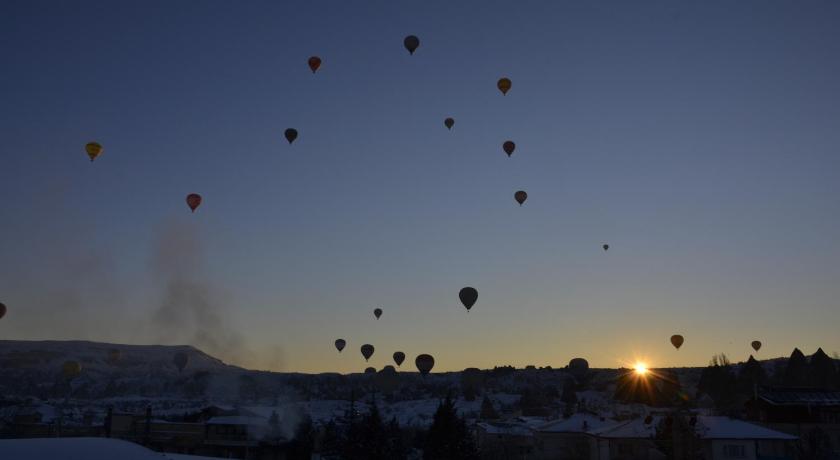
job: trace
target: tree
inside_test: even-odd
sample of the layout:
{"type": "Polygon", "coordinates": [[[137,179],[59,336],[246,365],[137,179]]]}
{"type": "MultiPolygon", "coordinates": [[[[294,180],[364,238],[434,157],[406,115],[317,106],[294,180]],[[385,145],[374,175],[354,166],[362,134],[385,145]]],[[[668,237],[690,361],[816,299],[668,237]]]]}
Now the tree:
{"type": "Polygon", "coordinates": [[[782,383],[787,386],[808,386],[808,364],[804,354],[797,348],[795,348],[787,362],[787,364],[784,369],[782,383]]]}
{"type": "Polygon", "coordinates": [[[383,423],[377,406],[373,404],[369,413],[356,422],[352,422],[348,430],[348,434],[341,449],[341,458],[348,460],[398,460],[406,457],[407,452],[400,428],[395,418],[386,427],[383,423]]]}
{"type": "Polygon", "coordinates": [[[715,403],[715,407],[720,410],[726,410],[734,407],[736,400],[736,393],[732,391],[736,384],[736,378],[729,361],[725,354],[713,356],[708,367],[703,370],[698,385],[698,396],[702,394],[707,394],[715,403]]]}
{"type": "Polygon", "coordinates": [[[480,419],[485,420],[494,420],[500,418],[491,400],[485,395],[482,401],[480,412],[480,419]]]}
{"type": "Polygon", "coordinates": [[[809,379],[811,385],[820,388],[831,388],[835,386],[837,377],[837,370],[833,359],[828,356],[820,347],[810,358],[809,367],[809,379]]]}
{"type": "Polygon", "coordinates": [[[295,437],[288,444],[288,458],[295,460],[307,460],[311,458],[314,447],[314,428],[310,417],[305,416],[298,425],[295,431],[295,437]]]}
{"type": "Polygon", "coordinates": [[[432,424],[427,435],[424,450],[424,460],[478,459],[478,453],[472,436],[468,431],[465,421],[457,415],[451,396],[447,396],[445,400],[441,402],[434,415],[432,424]]]}
{"type": "Polygon", "coordinates": [[[750,354],[748,361],[742,366],[738,375],[737,384],[738,393],[748,396],[753,396],[757,387],[766,383],[767,383],[767,376],[761,364],[750,354]]]}
{"type": "Polygon", "coordinates": [[[575,411],[578,401],[574,383],[572,379],[567,379],[564,383],[560,399],[564,404],[564,417],[570,417],[575,411]]]}
{"type": "MultiPolygon", "coordinates": [[[[695,430],[696,417],[678,411],[673,411],[661,419],[655,428],[654,443],[667,459],[676,460],[692,460],[702,458],[702,451],[698,436],[695,430]]],[[[653,418],[649,415],[645,422],[653,423],[653,418]]]]}

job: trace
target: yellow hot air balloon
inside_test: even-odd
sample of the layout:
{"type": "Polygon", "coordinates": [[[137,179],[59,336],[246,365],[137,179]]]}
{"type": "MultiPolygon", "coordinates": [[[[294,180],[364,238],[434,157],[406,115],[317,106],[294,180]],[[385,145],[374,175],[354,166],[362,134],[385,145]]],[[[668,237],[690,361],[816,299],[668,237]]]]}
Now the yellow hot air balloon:
{"type": "Polygon", "coordinates": [[[85,149],[89,158],[92,163],[103,151],[103,147],[99,143],[95,142],[91,142],[86,144],[85,149]]]}
{"type": "Polygon", "coordinates": [[[497,85],[498,89],[504,94],[502,95],[506,95],[509,90],[511,89],[512,85],[512,83],[510,79],[505,77],[498,80],[497,85]]]}

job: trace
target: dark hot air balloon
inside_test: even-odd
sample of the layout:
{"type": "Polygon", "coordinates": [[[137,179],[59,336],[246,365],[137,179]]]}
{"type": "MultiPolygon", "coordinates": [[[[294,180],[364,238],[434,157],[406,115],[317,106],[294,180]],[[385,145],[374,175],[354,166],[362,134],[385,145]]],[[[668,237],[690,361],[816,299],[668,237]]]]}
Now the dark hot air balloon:
{"type": "Polygon", "coordinates": [[[375,383],[381,393],[391,393],[396,389],[399,383],[399,375],[393,366],[387,365],[374,376],[375,383]]]}
{"type": "Polygon", "coordinates": [[[321,65],[322,61],[318,56],[313,56],[308,59],[308,65],[314,75],[321,65]]]}
{"type": "MultiPolygon", "coordinates": [[[[761,342],[756,340],[757,341],[752,341],[751,344],[752,348],[757,352],[761,348],[762,344],[761,342]]],[[[0,316],[2,316],[1,314],[0,316]]]]}
{"type": "Polygon", "coordinates": [[[7,308],[5,304],[1,303],[0,304],[0,319],[2,319],[5,315],[7,311],[7,308]]]}
{"type": "Polygon", "coordinates": [[[676,334],[671,336],[670,341],[673,346],[677,349],[681,347],[684,342],[684,338],[682,335],[676,334]]]}
{"type": "Polygon", "coordinates": [[[381,317],[382,313],[383,312],[381,308],[377,308],[374,310],[374,314],[377,320],[381,317]]]}
{"type": "Polygon", "coordinates": [[[296,140],[298,136],[298,132],[297,130],[292,128],[289,128],[285,130],[284,135],[288,142],[291,144],[296,140]]]}
{"type": "Polygon", "coordinates": [[[335,342],[335,346],[338,351],[340,352],[344,349],[346,345],[346,341],[343,339],[337,339],[335,342]]]}
{"type": "Polygon", "coordinates": [[[509,140],[503,143],[503,149],[506,154],[510,157],[514,151],[516,146],[514,142],[509,140]]]}
{"type": "Polygon", "coordinates": [[[376,369],[373,367],[366,367],[364,371],[365,374],[374,374],[376,373],[376,369]]]}
{"type": "Polygon", "coordinates": [[[588,374],[589,365],[586,359],[580,358],[574,358],[569,362],[568,367],[570,372],[575,378],[579,380],[586,376],[587,372],[588,374]]]}
{"type": "Polygon", "coordinates": [[[194,193],[190,193],[186,198],[186,202],[193,213],[199,207],[202,201],[202,197],[198,194],[194,193]]]}
{"type": "Polygon", "coordinates": [[[610,245],[608,244],[603,244],[602,247],[604,251],[607,251],[610,247],[610,245]]]}
{"type": "Polygon", "coordinates": [[[188,363],[189,359],[188,355],[183,352],[177,352],[173,358],[173,362],[176,366],[181,373],[188,363]]]}
{"type": "Polygon", "coordinates": [[[434,366],[434,358],[430,355],[426,354],[422,354],[417,356],[415,360],[415,364],[420,373],[425,376],[431,371],[434,366]]]}
{"type": "Polygon", "coordinates": [[[455,121],[453,118],[449,117],[450,118],[446,118],[444,122],[445,125],[450,131],[454,125],[455,121]]]}
{"type": "Polygon", "coordinates": [[[520,206],[527,200],[528,196],[526,192],[521,190],[516,192],[515,192],[514,196],[515,200],[519,203],[520,206]]]}
{"type": "Polygon", "coordinates": [[[413,35],[408,35],[404,40],[404,46],[410,52],[411,56],[419,46],[420,44],[419,38],[413,35]]]}
{"type": "Polygon", "coordinates": [[[465,308],[469,311],[473,306],[477,300],[478,293],[476,289],[472,287],[463,287],[459,292],[459,298],[465,308]]]}
{"type": "Polygon", "coordinates": [[[101,145],[96,142],[91,142],[86,144],[85,148],[86,152],[89,157],[91,162],[92,162],[102,153],[103,149],[101,145]]]}
{"type": "Polygon", "coordinates": [[[396,351],[398,352],[394,352],[393,357],[394,362],[399,366],[403,363],[405,358],[405,354],[400,351],[396,351]]]}
{"type": "Polygon", "coordinates": [[[512,86],[512,81],[508,78],[502,78],[498,80],[497,85],[498,89],[504,94],[502,95],[506,95],[509,90],[510,90],[512,86]]]}
{"type": "Polygon", "coordinates": [[[365,344],[361,346],[361,352],[366,361],[368,361],[371,356],[373,355],[374,351],[374,346],[369,344],[365,344]]]}

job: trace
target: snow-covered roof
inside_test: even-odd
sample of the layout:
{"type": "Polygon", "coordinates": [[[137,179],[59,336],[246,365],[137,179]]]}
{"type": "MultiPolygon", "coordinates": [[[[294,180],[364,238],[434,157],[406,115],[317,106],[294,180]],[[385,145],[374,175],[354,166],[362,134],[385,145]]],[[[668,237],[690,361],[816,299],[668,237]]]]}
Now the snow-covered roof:
{"type": "Polygon", "coordinates": [[[603,425],[602,427],[591,430],[588,433],[599,437],[611,439],[646,439],[652,437],[655,433],[656,427],[662,416],[654,416],[649,423],[645,423],[645,419],[637,419],[611,424],[603,425]]]}
{"type": "Polygon", "coordinates": [[[751,423],[744,421],[722,416],[697,416],[696,431],[701,438],[710,439],[763,439],[794,440],[798,437],[773,430],[751,423]]]}
{"type": "Polygon", "coordinates": [[[833,391],[821,389],[791,388],[775,388],[771,389],[764,389],[759,393],[759,397],[763,400],[774,405],[798,405],[821,406],[836,406],[840,405],[840,391],[833,391]]]}
{"type": "MultiPolygon", "coordinates": [[[[707,439],[762,439],[795,440],[797,437],[760,426],[752,423],[723,416],[696,416],[695,431],[700,438],[707,439]]],[[[612,439],[648,439],[655,435],[657,427],[664,417],[660,415],[652,416],[649,423],[645,423],[645,419],[637,419],[620,423],[589,431],[589,434],[603,438],[612,439]]]]}
{"type": "Polygon", "coordinates": [[[537,427],[537,431],[555,433],[582,433],[608,426],[615,426],[615,421],[591,414],[577,413],[565,419],[554,420],[537,427]]]}
{"type": "Polygon", "coordinates": [[[526,425],[517,423],[495,422],[480,422],[475,424],[489,434],[509,435],[520,436],[533,436],[532,430],[526,425]]]}
{"type": "Polygon", "coordinates": [[[207,420],[206,424],[217,425],[241,425],[258,426],[267,424],[267,419],[260,417],[238,416],[216,416],[218,417],[213,417],[207,420]]]}
{"type": "Polygon", "coordinates": [[[110,460],[114,459],[127,460],[166,460],[167,457],[137,444],[113,438],[37,438],[33,439],[22,439],[0,440],[0,459],[50,459],[73,460],[110,460]]]}

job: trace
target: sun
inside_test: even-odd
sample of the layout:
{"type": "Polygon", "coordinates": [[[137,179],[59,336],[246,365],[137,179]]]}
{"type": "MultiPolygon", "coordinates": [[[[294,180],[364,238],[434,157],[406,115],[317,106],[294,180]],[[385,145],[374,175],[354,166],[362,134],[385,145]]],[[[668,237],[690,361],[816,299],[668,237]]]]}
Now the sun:
{"type": "Polygon", "coordinates": [[[648,370],[647,365],[641,362],[637,362],[634,366],[634,372],[639,376],[645,376],[648,372],[648,370]]]}

